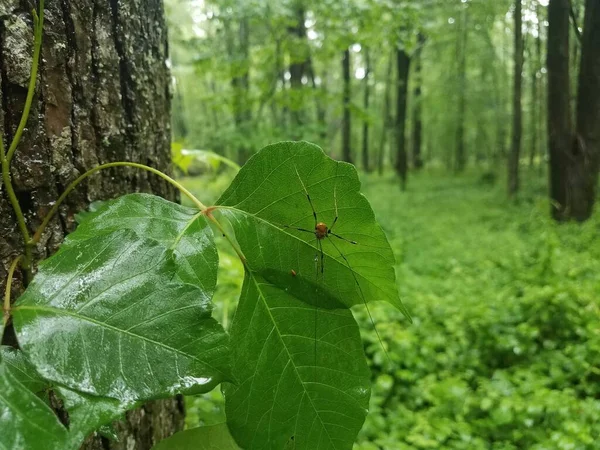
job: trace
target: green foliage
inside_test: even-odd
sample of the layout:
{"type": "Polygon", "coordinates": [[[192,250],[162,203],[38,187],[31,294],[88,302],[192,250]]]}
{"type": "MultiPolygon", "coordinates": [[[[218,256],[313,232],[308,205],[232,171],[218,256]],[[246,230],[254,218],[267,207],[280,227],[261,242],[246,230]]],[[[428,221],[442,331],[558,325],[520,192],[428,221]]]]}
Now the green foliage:
{"type": "Polygon", "coordinates": [[[547,218],[548,207],[540,180],[525,187],[524,200],[516,206],[504,201],[502,190],[481,187],[476,173],[455,179],[437,173],[420,176],[407,196],[390,198],[388,181],[367,180],[366,193],[401,262],[397,267],[401,295],[414,318],[414,326],[403,327],[399,315],[373,308],[373,314],[396,367],[390,372],[366,317],[360,321],[373,371],[377,373],[370,413],[355,448],[397,450],[440,448],[457,449],[595,449],[599,438],[598,368],[600,364],[599,309],[597,299],[600,249],[596,238],[599,217],[584,225],[557,225],[547,218]]]}
{"type": "Polygon", "coordinates": [[[222,423],[217,425],[196,428],[178,433],[154,446],[152,450],[240,450],[231,436],[226,424],[222,423]]]}
{"type": "MultiPolygon", "coordinates": [[[[313,144],[285,142],[262,150],[243,168],[216,206],[207,207],[194,198],[195,210],[146,194],[132,194],[99,204],[78,215],[79,227],[64,242],[57,254],[42,262],[32,282],[10,310],[21,351],[2,348],[0,382],[8,391],[0,397],[0,415],[9,431],[0,435],[0,445],[16,449],[24,442],[27,448],[77,448],[89,434],[147,400],[208,392],[223,382],[228,426],[239,445],[248,448],[271,448],[274,442],[279,448],[351,448],[369,410],[370,379],[357,324],[348,308],[383,298],[405,312],[397,294],[391,249],[365,198],[358,191],[360,187],[354,166],[333,161],[313,144]],[[213,223],[244,264],[245,282],[231,328],[231,339],[212,316],[212,299],[216,286],[218,255],[209,222],[213,223]],[[36,393],[50,388],[61,398],[70,418],[68,432],[36,393]],[[309,191],[320,214],[334,228],[317,241],[309,191]],[[49,436],[45,438],[25,436],[41,426],[49,436]],[[307,226],[303,232],[291,227],[307,226]]],[[[213,448],[222,448],[233,440],[221,427],[185,433],[164,444],[165,448],[203,436],[214,437],[213,448]]]]}

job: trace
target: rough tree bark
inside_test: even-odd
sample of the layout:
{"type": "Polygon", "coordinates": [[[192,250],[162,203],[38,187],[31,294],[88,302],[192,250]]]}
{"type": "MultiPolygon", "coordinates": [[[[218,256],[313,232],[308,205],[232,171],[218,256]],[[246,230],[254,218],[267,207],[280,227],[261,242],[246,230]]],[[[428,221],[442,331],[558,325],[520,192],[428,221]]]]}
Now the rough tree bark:
{"type": "Polygon", "coordinates": [[[572,162],[570,166],[569,181],[569,213],[572,218],[579,221],[587,220],[591,216],[596,198],[596,192],[600,167],[600,2],[596,0],[586,0],[585,9],[584,27],[582,36],[581,61],[578,86],[577,120],[574,140],[572,150],[572,162]]]}
{"type": "Polygon", "coordinates": [[[568,156],[571,143],[571,119],[570,96],[569,61],[569,0],[550,0],[548,8],[548,33],[547,56],[548,82],[548,134],[550,182],[551,214],[557,220],[565,220],[567,209],[567,174],[569,161],[568,156]]]}
{"type": "Polygon", "coordinates": [[[351,113],[350,109],[351,95],[351,83],[350,68],[351,64],[350,59],[350,52],[349,48],[346,48],[342,55],[343,86],[343,110],[342,133],[342,158],[344,161],[352,163],[351,144],[351,113]]]}
{"type": "Polygon", "coordinates": [[[401,181],[401,185],[402,191],[406,189],[408,166],[408,161],[406,147],[406,130],[407,108],[408,87],[410,63],[410,58],[404,49],[398,48],[396,53],[398,77],[397,82],[397,98],[396,121],[396,142],[397,150],[396,169],[401,181]]]}
{"type": "Polygon", "coordinates": [[[521,150],[522,130],[522,75],[524,55],[524,44],[522,30],[522,0],[515,0],[514,23],[514,42],[513,107],[513,120],[511,149],[508,162],[508,191],[509,197],[514,197],[517,193],[519,189],[519,163],[521,150]]]}
{"type": "MultiPolygon", "coordinates": [[[[163,7],[161,0],[71,0],[73,1],[46,1],[46,22],[40,72],[30,120],[12,164],[14,184],[30,230],[34,231],[66,185],[88,169],[102,163],[123,160],[140,162],[168,172],[170,165],[170,76],[166,66],[167,38],[163,7]]],[[[6,142],[10,142],[19,120],[26,93],[32,54],[32,12],[34,0],[3,0],[0,4],[0,130],[6,142]]],[[[173,189],[154,176],[134,170],[116,169],[95,176],[73,193],[50,225],[36,251],[35,257],[38,261],[54,253],[66,234],[74,228],[74,212],[85,208],[91,201],[109,198],[132,191],[152,192],[172,200],[177,196],[173,189]]],[[[183,406],[180,400],[156,401],[138,410],[128,413],[126,419],[116,425],[120,440],[117,444],[95,435],[85,443],[85,449],[149,449],[154,443],[183,427],[183,406]]],[[[3,188],[0,192],[0,279],[4,285],[10,261],[23,251],[23,242],[3,188]]],[[[16,280],[12,294],[15,299],[23,289],[23,282],[16,280]]]]}

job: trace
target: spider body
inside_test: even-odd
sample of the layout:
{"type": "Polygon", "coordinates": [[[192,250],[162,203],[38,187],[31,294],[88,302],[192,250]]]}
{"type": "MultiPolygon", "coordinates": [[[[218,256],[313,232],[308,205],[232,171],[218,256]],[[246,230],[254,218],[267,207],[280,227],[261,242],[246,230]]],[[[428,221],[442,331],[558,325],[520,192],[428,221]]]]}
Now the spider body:
{"type": "Polygon", "coordinates": [[[315,235],[317,239],[321,240],[328,236],[329,232],[329,230],[325,223],[321,222],[320,222],[316,224],[315,229],[315,235]]]}

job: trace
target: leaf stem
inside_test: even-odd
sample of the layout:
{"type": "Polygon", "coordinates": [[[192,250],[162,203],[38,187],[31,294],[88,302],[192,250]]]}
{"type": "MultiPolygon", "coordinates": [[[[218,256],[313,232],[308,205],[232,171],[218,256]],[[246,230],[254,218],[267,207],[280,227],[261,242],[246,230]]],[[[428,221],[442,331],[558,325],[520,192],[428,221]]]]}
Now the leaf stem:
{"type": "Polygon", "coordinates": [[[28,120],[35,90],[37,79],[42,40],[42,34],[44,19],[44,0],[40,0],[39,7],[39,16],[33,9],[34,25],[34,31],[35,41],[30,80],[25,104],[19,125],[6,156],[7,162],[9,165],[19,143],[28,120]]]}
{"type": "Polygon", "coordinates": [[[168,182],[189,198],[202,212],[209,209],[201,202],[188,190],[175,180],[157,169],[141,164],[130,162],[114,162],[101,165],[91,169],[79,177],[69,185],[53,206],[34,235],[30,242],[35,245],[40,241],[42,234],[52,218],[57,213],[60,206],[71,192],[84,180],[95,173],[105,169],[117,167],[132,167],[148,171],[160,177],[168,182]]]}
{"type": "MultiPolygon", "coordinates": [[[[18,265],[23,257],[23,254],[14,259],[10,267],[8,272],[5,293],[4,297],[3,312],[3,325],[6,326],[10,317],[10,312],[11,306],[10,302],[11,298],[11,294],[12,280],[16,269],[18,265]]],[[[0,334],[0,341],[2,337],[0,334]]]]}
{"type": "Polygon", "coordinates": [[[25,245],[24,252],[25,252],[23,266],[26,271],[27,280],[31,280],[32,248],[30,244],[30,235],[25,220],[25,218],[15,192],[12,183],[9,167],[9,163],[4,152],[4,148],[1,137],[0,140],[0,160],[2,168],[2,179],[10,202],[16,217],[18,226],[23,237],[25,245]]]}

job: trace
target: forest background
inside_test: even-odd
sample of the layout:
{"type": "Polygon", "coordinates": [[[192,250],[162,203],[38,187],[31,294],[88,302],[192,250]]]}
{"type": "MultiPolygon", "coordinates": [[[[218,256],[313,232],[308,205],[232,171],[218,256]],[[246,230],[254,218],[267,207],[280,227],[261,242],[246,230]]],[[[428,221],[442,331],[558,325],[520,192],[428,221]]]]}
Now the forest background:
{"type": "MultiPolygon", "coordinates": [[[[166,0],[173,81],[173,156],[186,185],[216,199],[236,172],[211,152],[241,164],[266,144],[288,139],[314,141],[334,158],[350,161],[363,171],[364,189],[396,252],[400,294],[416,321],[411,326],[398,314],[375,308],[373,315],[394,364],[387,361],[368,319],[358,311],[375,384],[370,413],[356,449],[517,449],[593,449],[600,438],[600,355],[598,214],[593,213],[597,184],[600,119],[600,6],[593,0],[354,0],[350,1],[166,0]]],[[[236,300],[242,268],[224,250],[217,302],[225,326],[236,300]]],[[[188,400],[188,426],[223,422],[221,395],[216,393],[188,400]]]]}

